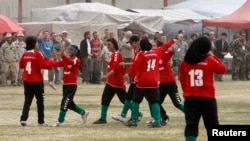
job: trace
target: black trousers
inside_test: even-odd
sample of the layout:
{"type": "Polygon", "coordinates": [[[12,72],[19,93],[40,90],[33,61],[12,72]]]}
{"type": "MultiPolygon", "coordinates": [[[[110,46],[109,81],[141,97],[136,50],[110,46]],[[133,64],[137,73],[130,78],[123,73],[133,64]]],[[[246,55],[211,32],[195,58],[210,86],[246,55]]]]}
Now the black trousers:
{"type": "Polygon", "coordinates": [[[126,93],[125,89],[121,88],[117,88],[112,86],[108,84],[106,84],[103,92],[101,100],[101,104],[104,105],[109,106],[109,105],[115,94],[117,94],[118,98],[119,98],[120,102],[124,104],[126,93]]]}
{"type": "Polygon", "coordinates": [[[178,88],[176,84],[176,82],[169,82],[167,83],[162,83],[159,85],[160,95],[160,107],[161,115],[163,119],[167,119],[168,118],[166,114],[166,110],[164,109],[162,105],[164,101],[166,96],[169,95],[171,99],[172,102],[176,108],[179,108],[179,106],[181,102],[181,98],[178,94],[178,88]]]}
{"type": "Polygon", "coordinates": [[[185,112],[185,119],[186,123],[185,132],[185,136],[198,136],[198,127],[201,116],[202,116],[207,133],[208,135],[208,130],[210,126],[215,126],[219,124],[218,118],[217,105],[216,99],[209,98],[195,97],[187,97],[184,102],[185,112]]]}
{"type": "Polygon", "coordinates": [[[65,110],[69,109],[74,110],[75,106],[75,104],[73,100],[74,97],[77,89],[77,85],[75,84],[71,84],[73,85],[63,85],[63,97],[61,101],[61,108],[59,109],[67,111],[65,110]]]}
{"type": "Polygon", "coordinates": [[[27,121],[29,115],[30,107],[32,103],[32,101],[35,95],[36,100],[38,117],[38,123],[40,124],[44,123],[44,89],[44,85],[43,81],[39,82],[31,82],[33,83],[28,82],[24,82],[24,103],[21,118],[20,116],[20,121],[27,121]]]}
{"type": "Polygon", "coordinates": [[[132,100],[133,98],[134,93],[136,86],[136,84],[132,83],[131,82],[127,93],[125,97],[126,100],[132,100]]]}
{"type": "Polygon", "coordinates": [[[137,103],[141,103],[144,97],[146,98],[148,102],[152,104],[153,103],[160,103],[160,96],[159,89],[157,88],[141,88],[135,87],[135,91],[133,97],[133,101],[137,103]]]}

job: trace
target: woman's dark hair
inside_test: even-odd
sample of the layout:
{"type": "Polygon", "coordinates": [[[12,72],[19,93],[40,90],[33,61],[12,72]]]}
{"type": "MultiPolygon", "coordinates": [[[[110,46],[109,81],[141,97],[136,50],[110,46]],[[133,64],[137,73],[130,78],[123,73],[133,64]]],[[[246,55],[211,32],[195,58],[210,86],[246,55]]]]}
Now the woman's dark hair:
{"type": "Polygon", "coordinates": [[[30,36],[25,39],[26,46],[26,50],[31,50],[35,48],[37,42],[37,38],[34,36],[30,36]]]}
{"type": "Polygon", "coordinates": [[[119,48],[117,40],[113,38],[110,38],[106,40],[110,42],[114,45],[114,47],[117,51],[119,48]]]}
{"type": "Polygon", "coordinates": [[[149,41],[149,39],[142,39],[140,42],[140,47],[142,51],[148,51],[152,49],[152,45],[149,41]]]}
{"type": "Polygon", "coordinates": [[[88,34],[90,34],[89,30],[88,32],[87,30],[84,34],[84,38],[86,39],[88,34]]]}
{"type": "Polygon", "coordinates": [[[80,50],[79,50],[77,45],[70,45],[70,47],[73,47],[76,51],[77,49],[76,55],[79,59],[80,55],[80,50]]]}
{"type": "Polygon", "coordinates": [[[189,64],[195,64],[201,62],[206,59],[206,58],[208,55],[208,53],[211,49],[211,41],[206,37],[200,37],[198,38],[192,42],[189,48],[186,53],[185,57],[184,58],[185,62],[189,64]]]}

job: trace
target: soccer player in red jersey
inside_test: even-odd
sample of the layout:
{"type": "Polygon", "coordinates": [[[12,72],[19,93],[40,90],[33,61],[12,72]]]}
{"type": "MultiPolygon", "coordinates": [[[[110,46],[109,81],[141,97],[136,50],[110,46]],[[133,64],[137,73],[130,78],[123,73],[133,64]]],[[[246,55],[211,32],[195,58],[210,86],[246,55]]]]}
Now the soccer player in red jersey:
{"type": "Polygon", "coordinates": [[[24,96],[25,98],[21,117],[20,118],[20,122],[22,126],[26,126],[30,108],[32,101],[35,95],[37,102],[38,122],[39,125],[43,126],[47,126],[47,125],[44,120],[44,88],[43,77],[41,71],[41,69],[47,69],[52,67],[56,64],[51,60],[50,60],[43,56],[43,55],[39,50],[38,52],[38,47],[37,38],[33,36],[30,36],[25,39],[26,44],[26,50],[21,58],[19,62],[19,65],[20,69],[23,69],[22,80],[23,78],[24,86],[24,96]]]}
{"type": "Polygon", "coordinates": [[[182,89],[184,93],[184,97],[185,119],[186,123],[185,132],[185,141],[196,141],[196,137],[198,136],[198,127],[201,116],[203,117],[205,127],[208,134],[208,126],[219,125],[218,117],[217,104],[215,96],[214,80],[213,79],[214,74],[225,74],[226,68],[222,62],[215,56],[213,54],[211,50],[211,43],[209,39],[205,37],[200,37],[192,42],[181,64],[180,71],[180,80],[182,89]]]}
{"type": "MultiPolygon", "coordinates": [[[[128,111],[132,106],[132,100],[134,91],[136,84],[135,76],[130,76],[130,85],[127,93],[125,97],[125,100],[121,114],[116,115],[112,116],[113,119],[118,121],[125,122],[125,119],[128,111]]],[[[136,35],[131,36],[131,37],[129,42],[134,51],[134,55],[131,62],[121,62],[120,65],[131,65],[132,63],[135,59],[140,49],[139,45],[140,41],[139,37],[136,35]]],[[[140,121],[143,115],[141,112],[139,112],[138,119],[140,121]]],[[[129,76],[124,76],[127,77],[129,76]]]]}
{"type": "Polygon", "coordinates": [[[73,99],[75,95],[77,88],[77,79],[78,73],[80,66],[80,60],[78,57],[80,54],[80,52],[77,46],[75,45],[70,45],[68,51],[69,56],[68,58],[65,54],[65,51],[62,50],[61,53],[62,58],[60,61],[56,62],[56,66],[59,67],[63,67],[63,97],[61,102],[61,106],[57,122],[54,126],[59,126],[63,123],[68,109],[72,110],[81,115],[83,122],[83,124],[86,123],[89,112],[81,108],[80,106],[76,105],[73,99]]]}
{"type": "Polygon", "coordinates": [[[125,125],[130,127],[133,126],[137,126],[137,121],[139,110],[139,105],[142,101],[144,97],[145,96],[149,103],[151,113],[154,119],[154,122],[149,126],[152,127],[159,127],[161,126],[160,121],[161,120],[160,109],[159,102],[160,104],[160,96],[158,88],[159,84],[158,83],[159,61],[164,52],[174,43],[174,40],[171,40],[163,45],[163,46],[158,48],[152,49],[152,46],[148,39],[142,39],[140,42],[140,46],[141,50],[137,56],[135,60],[131,65],[128,71],[128,74],[135,75],[136,75],[137,79],[136,87],[134,93],[132,105],[132,115],[131,120],[128,121],[125,125]]]}
{"type": "Polygon", "coordinates": [[[179,95],[178,94],[178,88],[176,82],[176,81],[172,68],[170,64],[171,58],[172,57],[174,53],[172,48],[169,48],[169,49],[165,51],[159,63],[159,70],[160,82],[159,86],[160,94],[160,109],[162,121],[161,120],[161,125],[166,125],[169,120],[169,118],[165,110],[162,105],[167,94],[170,96],[171,100],[175,107],[179,109],[183,112],[184,112],[184,106],[181,102],[181,99],[179,95]]]}
{"type": "Polygon", "coordinates": [[[101,100],[101,115],[100,119],[99,119],[92,124],[103,124],[107,123],[106,116],[107,118],[107,112],[109,105],[115,94],[117,94],[118,97],[120,101],[124,104],[126,92],[125,90],[124,79],[124,66],[119,65],[123,60],[122,54],[118,51],[119,47],[117,41],[113,38],[111,38],[107,40],[107,46],[110,52],[112,52],[111,57],[110,55],[110,60],[108,64],[107,70],[107,74],[102,76],[101,78],[102,80],[106,80],[106,84],[104,89],[103,92],[101,100]]]}

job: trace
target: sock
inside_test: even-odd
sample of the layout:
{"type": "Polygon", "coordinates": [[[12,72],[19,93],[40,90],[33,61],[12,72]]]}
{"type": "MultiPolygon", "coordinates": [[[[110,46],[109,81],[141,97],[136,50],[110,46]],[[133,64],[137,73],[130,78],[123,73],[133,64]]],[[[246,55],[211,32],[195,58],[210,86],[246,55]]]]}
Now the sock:
{"type": "Polygon", "coordinates": [[[106,105],[101,105],[101,118],[102,120],[106,120],[107,116],[107,114],[108,106],[106,105]]]}
{"type": "Polygon", "coordinates": [[[150,113],[150,114],[153,119],[152,108],[151,103],[149,102],[148,102],[150,113]]]}
{"type": "Polygon", "coordinates": [[[186,136],[185,139],[185,141],[196,141],[196,137],[194,136],[186,136]]]}
{"type": "Polygon", "coordinates": [[[82,115],[85,114],[85,110],[84,110],[80,107],[77,105],[75,105],[74,111],[77,113],[82,115]]]}
{"type": "Polygon", "coordinates": [[[180,104],[179,107],[179,108],[183,113],[184,111],[184,104],[180,104]]]}
{"type": "Polygon", "coordinates": [[[123,108],[121,114],[122,117],[125,118],[129,109],[130,107],[131,109],[132,104],[131,100],[125,100],[124,103],[123,108]]]}
{"type": "Polygon", "coordinates": [[[66,115],[66,113],[68,111],[64,110],[60,110],[58,120],[58,122],[62,123],[62,121],[63,123],[66,115]]]}
{"type": "Polygon", "coordinates": [[[139,108],[139,103],[133,102],[132,103],[132,113],[131,117],[133,121],[137,121],[138,120],[139,108]]]}
{"type": "Polygon", "coordinates": [[[151,104],[153,117],[155,121],[155,123],[160,123],[161,119],[160,108],[158,103],[153,103],[151,104]]]}

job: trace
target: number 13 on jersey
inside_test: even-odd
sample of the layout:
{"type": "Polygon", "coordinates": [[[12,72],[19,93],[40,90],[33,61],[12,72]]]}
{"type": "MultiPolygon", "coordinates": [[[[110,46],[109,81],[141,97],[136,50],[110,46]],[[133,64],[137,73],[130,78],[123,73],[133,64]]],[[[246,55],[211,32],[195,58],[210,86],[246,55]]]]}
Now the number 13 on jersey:
{"type": "Polygon", "coordinates": [[[191,87],[198,86],[203,86],[203,71],[199,69],[193,69],[189,71],[190,79],[190,85],[191,87]]]}

